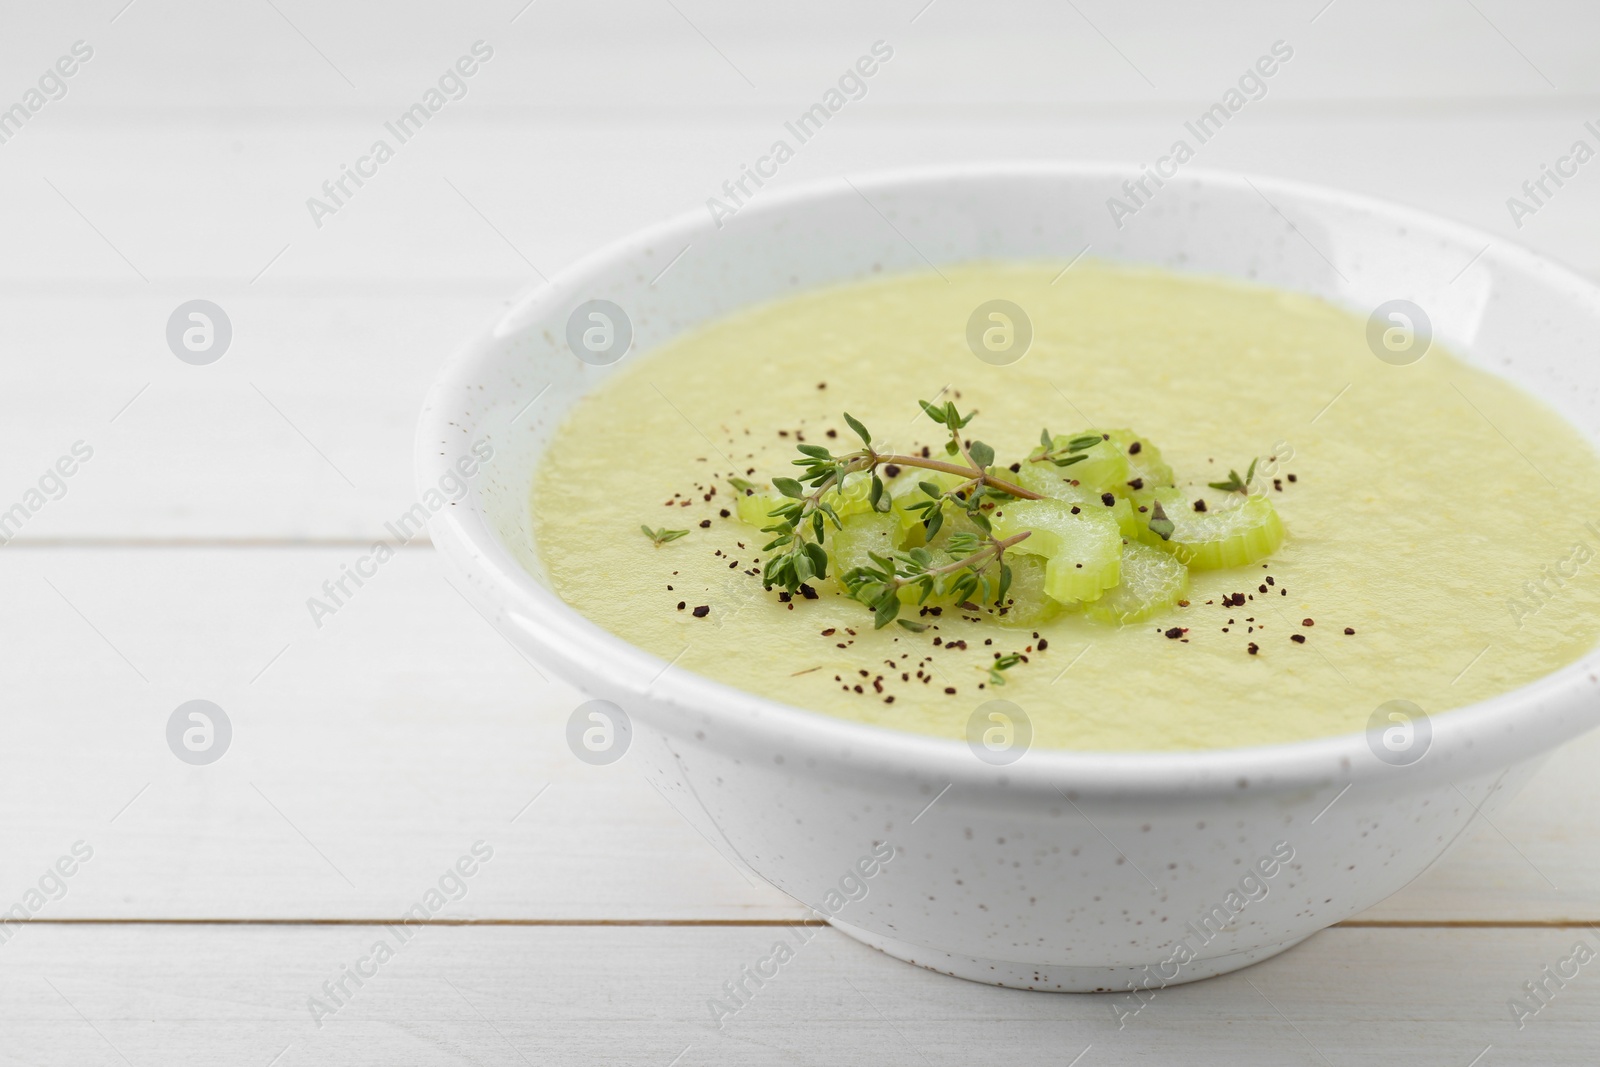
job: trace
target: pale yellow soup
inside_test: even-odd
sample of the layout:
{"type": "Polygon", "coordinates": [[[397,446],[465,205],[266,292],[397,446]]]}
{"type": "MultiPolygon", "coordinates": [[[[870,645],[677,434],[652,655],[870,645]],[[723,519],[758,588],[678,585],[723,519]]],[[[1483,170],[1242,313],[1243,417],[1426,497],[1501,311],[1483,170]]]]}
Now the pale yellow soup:
{"type": "Polygon", "coordinates": [[[1435,346],[1418,363],[1396,367],[1373,356],[1364,319],[1300,294],[1151,270],[1125,270],[1081,261],[1052,283],[1064,264],[976,264],[813,291],[734,314],[642,355],[574,408],[543,459],[531,494],[537,546],[555,591],[594,622],[673,665],[778,701],[853,720],[960,739],[979,705],[1003,697],[1028,713],[1036,746],[1093,750],[1180,750],[1286,742],[1364,729],[1380,704],[1405,699],[1432,715],[1503,693],[1575,660],[1596,644],[1600,597],[1600,462],[1583,437],[1541,402],[1435,346]],[[1002,464],[1025,458],[1042,430],[1131,427],[1155,442],[1182,482],[1205,484],[1261,455],[1290,453],[1267,492],[1289,533],[1264,565],[1194,573],[1188,603],[1119,629],[1072,613],[1024,630],[945,611],[925,633],[873,628],[869,611],[824,580],[816,598],[783,602],[759,580],[765,536],[737,519],[733,475],[759,482],[795,472],[797,434],[842,453],[858,446],[839,414],[846,409],[902,453],[946,439],[916,403],[938,395],[980,412],[968,432],[994,446],[1002,464]],[[1025,308],[1036,332],[1029,352],[1016,364],[995,367],[975,358],[965,334],[976,306],[998,297],[1025,308]],[[994,653],[1024,652],[1000,689],[987,680],[994,653]],[[639,528],[687,529],[686,537],[655,547],[639,528]]]}

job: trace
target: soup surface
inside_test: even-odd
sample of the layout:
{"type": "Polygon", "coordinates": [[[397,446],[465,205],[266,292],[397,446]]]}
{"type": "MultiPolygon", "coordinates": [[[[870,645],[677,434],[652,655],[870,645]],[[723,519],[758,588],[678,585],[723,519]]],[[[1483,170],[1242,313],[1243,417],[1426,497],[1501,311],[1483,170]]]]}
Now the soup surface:
{"type": "Polygon", "coordinates": [[[1364,729],[1380,704],[1403,699],[1432,715],[1522,686],[1586,653],[1600,631],[1600,460],[1578,432],[1536,399],[1434,346],[1419,362],[1398,367],[1373,356],[1365,320],[1306,296],[1217,280],[1080,262],[1061,275],[1062,264],[978,264],[815,291],[734,314],[628,362],[572,411],[541,464],[532,495],[536,544],[555,591],[598,625],[686,670],[796,706],[869,723],[960,739],[980,705],[1005,698],[1027,713],[1036,746],[1093,750],[1180,750],[1285,742],[1364,729]],[[816,599],[762,590],[763,534],[737,517],[735,477],[760,485],[795,473],[796,443],[822,444],[839,454],[859,446],[840,414],[847,410],[899,453],[941,446],[948,436],[916,403],[936,397],[979,412],[971,427],[1007,464],[1037,447],[1041,430],[1130,427],[1156,443],[1181,480],[1203,486],[1262,456],[1280,457],[1264,488],[1288,532],[1270,558],[1239,568],[1194,572],[1185,604],[1118,628],[1071,612],[1022,630],[951,609],[918,617],[929,629],[874,628],[871,612],[829,580],[815,582],[816,599]],[[1024,358],[1003,367],[977,359],[966,338],[972,310],[998,297],[1025,308],[1035,335],[1024,358]],[[995,687],[988,671],[996,653],[1025,655],[995,687]],[[640,528],[688,532],[657,545],[640,528]]]}

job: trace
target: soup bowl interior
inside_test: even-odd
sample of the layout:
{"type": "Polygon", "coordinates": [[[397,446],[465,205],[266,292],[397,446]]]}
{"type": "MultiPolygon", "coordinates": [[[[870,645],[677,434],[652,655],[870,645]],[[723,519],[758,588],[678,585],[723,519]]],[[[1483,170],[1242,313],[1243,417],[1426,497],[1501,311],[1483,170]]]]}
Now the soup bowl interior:
{"type": "Polygon", "coordinates": [[[1288,745],[1183,753],[1030,751],[1002,766],[977,758],[967,744],[840,721],[682,671],[592,624],[550,590],[532,527],[534,469],[574,402],[672,337],[748,305],[831,284],[976,260],[1096,258],[1263,283],[1320,297],[1363,315],[1404,300],[1408,324],[1540,397],[1587,434],[1600,422],[1600,371],[1589,355],[1600,330],[1600,294],[1586,281],[1512,244],[1414,211],[1293,183],[1187,170],[1158,188],[1124,189],[1131,166],[1018,164],[889,174],[762,194],[727,217],[696,210],[594,253],[527,295],[452,355],[419,423],[416,469],[433,539],[460,589],[506,637],[544,667],[627,717],[631,758],[722,851],[862,940],[909,960],[975,980],[1045,989],[1116,989],[1193,980],[1260,960],[1378,901],[1428,868],[1477,817],[1512,793],[1554,745],[1596,724],[1594,654],[1523,689],[1428,720],[1414,756],[1398,761],[1364,732],[1288,745]],[[584,330],[598,328],[599,351],[577,352],[584,330]]]}

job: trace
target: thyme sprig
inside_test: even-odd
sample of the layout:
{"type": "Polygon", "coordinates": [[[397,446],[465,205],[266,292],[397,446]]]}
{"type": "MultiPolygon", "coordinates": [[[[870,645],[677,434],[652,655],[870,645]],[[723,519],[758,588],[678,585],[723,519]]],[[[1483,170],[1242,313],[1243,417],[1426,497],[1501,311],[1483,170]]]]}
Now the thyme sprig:
{"type": "Polygon", "coordinates": [[[1207,483],[1209,487],[1226,492],[1237,492],[1249,496],[1249,485],[1253,480],[1257,464],[1260,459],[1252,459],[1246,474],[1241,480],[1236,470],[1229,469],[1229,480],[1207,483]]]}
{"type": "MultiPolygon", "coordinates": [[[[1030,531],[1025,531],[1001,540],[988,533],[986,540],[968,532],[951,536],[945,548],[960,559],[935,567],[933,554],[923,546],[887,557],[869,552],[872,565],[854,568],[842,577],[851,596],[873,609],[876,629],[896,620],[903,605],[899,592],[908,587],[917,592],[916,603],[920,606],[936,593],[966,604],[974,599],[1001,604],[1012,581],[1011,568],[1003,562],[1004,550],[1029,537],[1030,531]],[[998,564],[998,575],[988,572],[991,564],[998,564]]],[[[900,625],[917,632],[922,624],[900,619],[900,625]]]]}
{"type": "Polygon", "coordinates": [[[979,440],[964,440],[961,433],[977,413],[962,414],[951,400],[942,405],[919,400],[923,413],[950,432],[943,452],[954,459],[878,451],[866,426],[846,412],[842,418],[862,442],[861,449],[837,455],[822,445],[798,444],[800,478],[774,478],[771,483],[787,500],[769,513],[774,523],[762,530],[776,535],[762,550],[770,553],[762,573],[764,588],[780,587],[792,596],[811,580],[827,578],[830,560],[824,544],[828,525],[840,530],[842,522],[826,494],[842,487],[846,476],[863,472],[870,475],[869,507],[884,514],[893,508],[878,469],[889,466],[912,467],[956,475],[962,480],[949,490],[929,481],[918,484],[926,498],[910,506],[922,516],[925,541],[940,532],[947,504],[960,509],[980,533],[960,533],[949,538],[944,548],[959,559],[936,567],[930,551],[922,547],[888,557],[871,555],[873,566],[856,568],[841,578],[852,596],[871,607],[879,628],[896,619],[900,608],[899,590],[915,586],[922,603],[936,593],[966,600],[974,594],[1000,602],[1010,584],[1010,569],[1003,561],[1004,550],[1027,536],[1027,532],[1003,540],[995,538],[983,505],[1014,498],[1036,499],[1040,496],[993,473],[994,448],[979,440]],[[991,565],[997,565],[997,574],[985,573],[991,565]]]}
{"type": "Polygon", "coordinates": [[[1100,435],[1084,435],[1070,439],[1059,445],[1055,444],[1055,439],[1048,429],[1044,429],[1040,436],[1041,447],[1029,456],[1030,462],[1048,462],[1058,467],[1066,467],[1087,459],[1086,451],[1105,439],[1100,435]]]}
{"type": "Polygon", "coordinates": [[[1002,686],[1006,683],[1003,672],[1015,666],[1023,661],[1023,656],[1019,653],[1010,653],[995,659],[988,667],[989,682],[991,686],[1002,686]]]}
{"type": "Polygon", "coordinates": [[[690,531],[686,529],[680,530],[672,530],[664,527],[653,531],[648,525],[641,525],[641,530],[646,537],[650,539],[657,548],[666,543],[687,536],[690,531]]]}

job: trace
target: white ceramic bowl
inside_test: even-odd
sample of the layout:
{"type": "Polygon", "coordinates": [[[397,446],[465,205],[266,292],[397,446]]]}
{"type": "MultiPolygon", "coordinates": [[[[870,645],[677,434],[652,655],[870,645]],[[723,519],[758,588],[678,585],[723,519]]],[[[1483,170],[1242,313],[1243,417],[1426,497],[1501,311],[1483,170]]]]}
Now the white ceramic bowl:
{"type": "Polygon", "coordinates": [[[1414,301],[1456,351],[1532,389],[1584,429],[1600,425],[1600,368],[1591,353],[1600,329],[1600,290],[1571,273],[1499,239],[1401,207],[1293,183],[1183,170],[1117,228],[1106,205],[1135,167],[1025,164],[909,172],[762,193],[719,228],[707,211],[691,212],[590,255],[535,292],[452,356],[420,419],[417,458],[420,488],[437,488],[477,440],[494,447],[460,504],[441,508],[430,525],[434,542],[480,611],[543,667],[631,716],[633,759],[710,840],[851,935],[908,961],[978,981],[1037,989],[1126,991],[1213,976],[1270,956],[1390,895],[1436,861],[1476,820],[1523,784],[1550,748],[1599,723],[1595,655],[1503,697],[1433,717],[1424,757],[1399,767],[1377,757],[1375,737],[1359,733],[1287,745],[1185,753],[1031,751],[1008,767],[985,764],[965,744],[854,724],[722,685],[671,666],[592,624],[548,589],[529,530],[529,486],[542,449],[574,400],[669,338],[744,305],[850,279],[978,258],[1097,257],[1242,278],[1315,294],[1365,314],[1392,298],[1414,301]],[[565,338],[572,310],[594,297],[615,301],[632,321],[632,350],[621,364],[601,368],[576,359],[565,338]],[[856,865],[877,847],[893,860],[856,865]]]}

